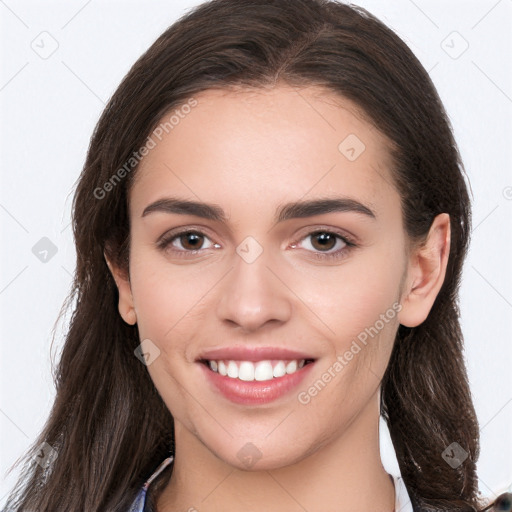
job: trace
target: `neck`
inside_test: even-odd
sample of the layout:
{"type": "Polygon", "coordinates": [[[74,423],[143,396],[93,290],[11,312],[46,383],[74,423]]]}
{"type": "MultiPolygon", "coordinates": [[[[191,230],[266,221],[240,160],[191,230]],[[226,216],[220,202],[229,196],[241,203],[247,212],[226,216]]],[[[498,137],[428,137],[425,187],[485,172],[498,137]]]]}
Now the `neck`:
{"type": "Polygon", "coordinates": [[[157,501],[158,512],[169,512],[179,510],[209,512],[232,512],[242,510],[249,512],[284,512],[302,510],[321,510],[327,512],[358,511],[390,512],[394,510],[395,491],[392,481],[381,464],[378,431],[379,415],[373,398],[364,411],[345,429],[342,435],[326,443],[314,452],[295,464],[270,470],[246,471],[235,468],[217,457],[175,419],[176,451],[172,477],[157,501]]]}

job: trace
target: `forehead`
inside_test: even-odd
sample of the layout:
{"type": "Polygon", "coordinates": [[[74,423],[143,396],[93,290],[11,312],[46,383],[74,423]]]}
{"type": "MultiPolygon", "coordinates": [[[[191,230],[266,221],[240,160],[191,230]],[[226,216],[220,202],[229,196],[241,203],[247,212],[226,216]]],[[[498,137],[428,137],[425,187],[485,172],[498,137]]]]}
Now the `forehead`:
{"type": "Polygon", "coordinates": [[[268,209],[269,202],[275,204],[308,196],[347,195],[372,205],[375,210],[386,209],[386,204],[399,198],[392,181],[389,140],[369,122],[354,103],[325,89],[316,86],[299,88],[282,85],[267,89],[209,90],[194,95],[197,105],[174,117],[174,123],[164,125],[179,106],[161,119],[159,136],[151,135],[155,145],[141,161],[130,195],[130,211],[139,216],[147,203],[169,195],[216,202],[225,202],[227,207],[239,205],[259,211],[268,209]]]}

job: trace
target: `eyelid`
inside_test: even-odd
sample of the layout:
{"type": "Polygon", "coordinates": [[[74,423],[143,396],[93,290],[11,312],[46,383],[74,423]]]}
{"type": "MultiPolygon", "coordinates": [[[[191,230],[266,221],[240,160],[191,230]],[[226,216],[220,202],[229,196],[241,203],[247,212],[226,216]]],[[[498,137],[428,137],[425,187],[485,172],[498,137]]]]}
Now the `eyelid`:
{"type": "Polygon", "coordinates": [[[303,240],[303,239],[316,233],[322,232],[330,233],[338,236],[342,239],[349,245],[359,245],[359,239],[345,230],[331,226],[323,225],[316,226],[308,226],[301,229],[301,234],[296,236],[294,244],[298,242],[303,240]]]}
{"type": "Polygon", "coordinates": [[[209,230],[204,226],[196,226],[192,225],[190,226],[182,226],[171,229],[165,232],[156,239],[156,245],[159,245],[163,242],[169,242],[174,238],[180,235],[191,232],[199,234],[208,236],[208,239],[212,237],[208,234],[209,230]]]}

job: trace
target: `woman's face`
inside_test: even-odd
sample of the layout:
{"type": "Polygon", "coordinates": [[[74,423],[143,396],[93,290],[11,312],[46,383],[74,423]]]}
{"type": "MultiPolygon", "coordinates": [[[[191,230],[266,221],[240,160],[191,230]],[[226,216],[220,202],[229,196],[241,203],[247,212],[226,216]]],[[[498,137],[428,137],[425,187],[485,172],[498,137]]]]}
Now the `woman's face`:
{"type": "Polygon", "coordinates": [[[400,318],[402,286],[408,271],[399,195],[392,182],[387,141],[376,129],[356,114],[355,104],[317,87],[295,89],[281,85],[273,89],[248,91],[209,90],[194,97],[198,104],[151,138],[157,143],[142,160],[129,200],[131,231],[129,283],[120,287],[121,302],[135,314],[151,378],[175,419],[177,443],[195,443],[235,467],[266,469],[296,463],[325,445],[340,442],[354,424],[361,435],[375,428],[378,417],[379,384],[387,365],[400,318]],[[175,200],[212,205],[181,207],[175,200]]]}

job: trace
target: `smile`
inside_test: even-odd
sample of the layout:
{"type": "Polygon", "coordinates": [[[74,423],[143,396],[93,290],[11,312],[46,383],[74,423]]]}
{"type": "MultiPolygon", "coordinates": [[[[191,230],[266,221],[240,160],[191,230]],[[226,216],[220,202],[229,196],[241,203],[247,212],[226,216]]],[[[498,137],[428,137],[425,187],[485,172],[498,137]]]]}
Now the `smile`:
{"type": "Polygon", "coordinates": [[[265,359],[258,361],[252,361],[233,359],[202,359],[197,362],[203,373],[210,390],[235,404],[251,406],[263,405],[284,397],[298,388],[301,383],[315,365],[315,359],[265,359]]]}

